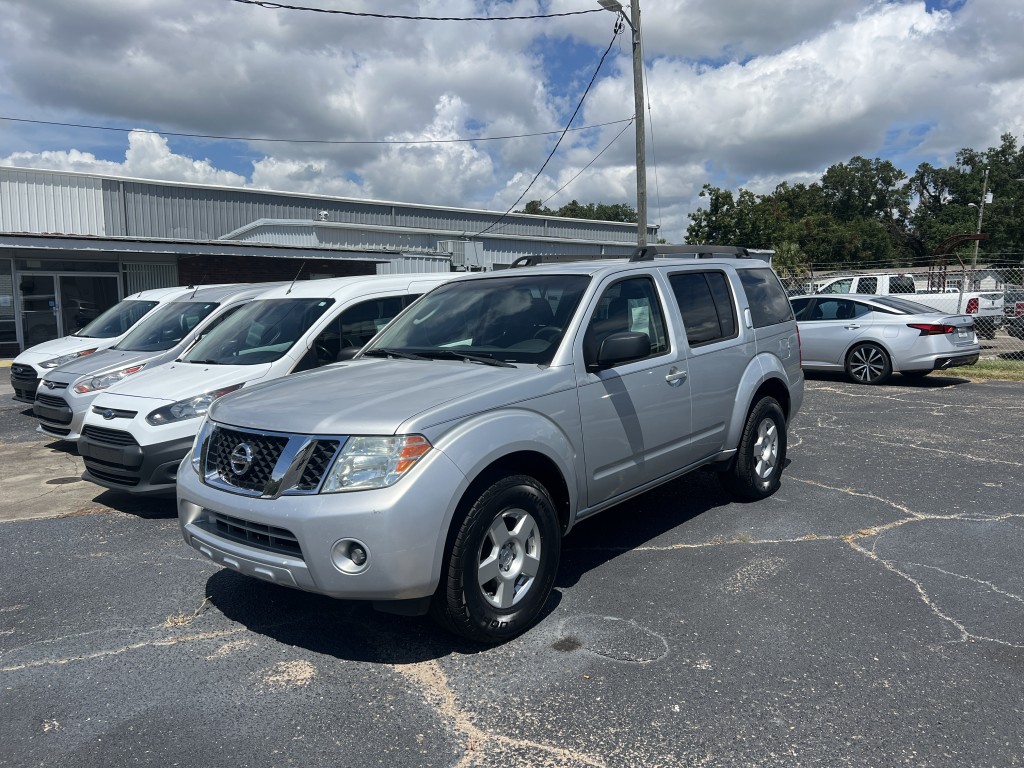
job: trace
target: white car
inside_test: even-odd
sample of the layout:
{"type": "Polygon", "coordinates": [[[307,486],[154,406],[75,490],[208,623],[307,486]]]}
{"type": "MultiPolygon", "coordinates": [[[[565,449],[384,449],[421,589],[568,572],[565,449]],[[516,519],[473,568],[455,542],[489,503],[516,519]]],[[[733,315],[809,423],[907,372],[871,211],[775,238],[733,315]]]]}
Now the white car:
{"type": "Polygon", "coordinates": [[[86,465],[84,478],[105,487],[136,493],[173,493],[179,463],[191,447],[202,417],[215,399],[235,390],[326,365],[351,356],[418,296],[452,278],[453,273],[348,277],[307,281],[270,290],[228,318],[174,362],[130,377],[100,394],[85,417],[78,449],[86,465]]]}
{"type": "Polygon", "coordinates": [[[139,321],[162,303],[174,300],[195,290],[195,286],[145,290],[131,295],[107,310],[79,331],[67,336],[38,344],[26,350],[16,357],[11,366],[11,384],[14,391],[14,399],[32,404],[40,381],[47,372],[72,361],[110,347],[122,340],[139,321]]]}
{"type": "Polygon", "coordinates": [[[196,341],[237,310],[279,283],[199,287],[172,301],[166,302],[147,315],[120,341],[108,349],[75,359],[45,374],[36,393],[33,412],[39,422],[38,431],[46,435],[71,441],[79,440],[84,420],[94,399],[103,391],[128,377],[175,360],[196,341]]]}

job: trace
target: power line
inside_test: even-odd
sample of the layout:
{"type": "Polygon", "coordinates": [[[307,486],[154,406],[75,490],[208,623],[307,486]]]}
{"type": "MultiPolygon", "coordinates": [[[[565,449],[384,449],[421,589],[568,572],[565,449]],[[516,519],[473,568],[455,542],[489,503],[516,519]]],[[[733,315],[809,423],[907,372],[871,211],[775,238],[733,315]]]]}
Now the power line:
{"type": "Polygon", "coordinates": [[[541,19],[573,16],[602,12],[604,8],[599,8],[570,12],[501,17],[433,17],[389,14],[366,12],[359,12],[290,5],[266,0],[231,0],[241,4],[256,6],[270,10],[283,10],[300,11],[354,17],[363,17],[381,19],[423,21],[507,21],[541,19]]]}
{"type": "MultiPolygon", "coordinates": [[[[470,138],[398,140],[334,140],[251,137],[187,133],[147,129],[104,126],[0,116],[0,120],[30,124],[128,133],[137,132],[176,137],[254,142],[335,145],[418,145],[464,143],[496,141],[564,134],[565,131],[550,131],[513,135],[470,138]]],[[[632,122],[633,117],[609,122],[566,129],[574,132],[632,122]]]]}
{"type": "Polygon", "coordinates": [[[613,32],[612,38],[600,59],[590,82],[581,97],[572,115],[568,120],[565,128],[546,159],[531,181],[508,210],[486,228],[475,233],[472,237],[476,237],[489,231],[502,221],[521,201],[542,173],[554,155],[590,91],[604,62],[623,26],[621,20],[617,19],[613,32]]]}
{"type": "Polygon", "coordinates": [[[631,119],[616,136],[589,162],[576,174],[541,203],[545,205],[581,175],[609,149],[623,134],[630,126],[633,122],[631,119]]]}

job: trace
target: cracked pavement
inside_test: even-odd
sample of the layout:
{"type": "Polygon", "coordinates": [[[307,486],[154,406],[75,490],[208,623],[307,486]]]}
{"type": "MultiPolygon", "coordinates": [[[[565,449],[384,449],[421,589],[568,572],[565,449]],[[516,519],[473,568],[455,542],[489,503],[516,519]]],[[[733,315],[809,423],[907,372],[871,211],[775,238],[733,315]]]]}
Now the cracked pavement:
{"type": "Polygon", "coordinates": [[[809,379],[804,408],[791,430],[788,465],[778,494],[756,504],[730,504],[709,473],[701,471],[584,522],[566,540],[556,589],[543,620],[525,635],[499,648],[479,648],[453,640],[426,621],[378,614],[365,605],[291,591],[218,569],[183,545],[169,500],[137,502],[71,480],[75,455],[35,436],[20,408],[0,392],[0,454],[9,482],[0,501],[0,765],[321,766],[941,766],[1024,765],[1024,456],[1018,447],[1024,416],[1023,385],[933,377],[910,383],[895,377],[888,387],[860,387],[832,378],[809,379]]]}

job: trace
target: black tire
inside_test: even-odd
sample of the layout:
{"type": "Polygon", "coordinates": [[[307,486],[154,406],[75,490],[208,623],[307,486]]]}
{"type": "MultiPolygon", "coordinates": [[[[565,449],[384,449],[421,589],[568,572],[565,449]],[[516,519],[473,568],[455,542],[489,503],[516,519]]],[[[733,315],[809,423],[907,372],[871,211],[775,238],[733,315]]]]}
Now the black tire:
{"type": "Polygon", "coordinates": [[[505,642],[527,630],[539,617],[553,586],[560,558],[561,530],[554,504],[546,489],[535,479],[526,475],[514,475],[500,479],[471,501],[463,517],[454,521],[455,535],[450,538],[441,573],[441,582],[431,604],[431,615],[442,627],[473,641],[491,644],[505,642]],[[493,577],[481,582],[493,572],[493,577]]]}
{"type": "Polygon", "coordinates": [[[987,340],[991,340],[995,339],[996,333],[996,327],[994,321],[986,318],[978,318],[975,322],[975,329],[977,337],[987,340]]]}
{"type": "Polygon", "coordinates": [[[877,385],[885,382],[892,375],[892,367],[891,360],[887,352],[877,344],[871,343],[864,343],[856,346],[848,353],[845,366],[847,375],[856,384],[877,385]]]}
{"type": "Polygon", "coordinates": [[[719,472],[719,478],[724,488],[737,500],[750,501],[762,499],[771,495],[779,488],[787,449],[787,428],[785,416],[779,404],[774,398],[764,397],[755,404],[748,415],[739,444],[737,455],[727,468],[719,472]]]}

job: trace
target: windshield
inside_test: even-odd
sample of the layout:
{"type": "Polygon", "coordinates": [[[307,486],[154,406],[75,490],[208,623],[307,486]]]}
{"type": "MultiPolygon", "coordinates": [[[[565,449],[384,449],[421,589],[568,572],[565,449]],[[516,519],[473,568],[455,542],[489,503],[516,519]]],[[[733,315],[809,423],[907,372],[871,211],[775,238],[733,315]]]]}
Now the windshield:
{"type": "Polygon", "coordinates": [[[182,359],[187,362],[232,365],[252,365],[277,361],[299,340],[333,303],[334,299],[318,298],[256,300],[246,305],[200,340],[182,359]]]}
{"type": "Polygon", "coordinates": [[[219,305],[212,302],[172,302],[161,307],[150,314],[133,329],[114,349],[132,351],[165,351],[175,346],[219,305]]]}
{"type": "Polygon", "coordinates": [[[469,359],[480,358],[511,363],[549,364],[590,280],[588,276],[576,275],[527,274],[508,277],[458,281],[441,286],[425,296],[389,326],[365,354],[373,354],[374,350],[400,356],[416,355],[429,358],[469,359]]]}
{"type": "Polygon", "coordinates": [[[880,296],[873,299],[875,302],[899,311],[906,314],[939,314],[940,311],[932,307],[908,300],[889,296],[880,296]]]}
{"type": "Polygon", "coordinates": [[[72,334],[77,337],[98,338],[108,338],[121,336],[159,303],[155,301],[126,300],[119,303],[110,308],[82,329],[72,334]]]}

